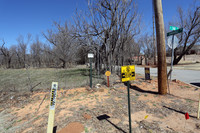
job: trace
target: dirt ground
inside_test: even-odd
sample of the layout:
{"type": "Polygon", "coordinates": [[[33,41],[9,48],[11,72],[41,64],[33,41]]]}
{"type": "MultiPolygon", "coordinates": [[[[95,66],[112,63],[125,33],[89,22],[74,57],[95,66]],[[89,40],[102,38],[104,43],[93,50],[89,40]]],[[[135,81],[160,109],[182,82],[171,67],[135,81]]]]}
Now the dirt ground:
{"type": "MultiPolygon", "coordinates": [[[[59,87],[56,104],[55,118],[54,125],[57,133],[63,133],[113,133],[128,132],[129,130],[128,114],[127,95],[127,86],[118,80],[115,80],[110,88],[103,85],[97,87],[92,90],[88,87],[77,88],[66,90],[59,87]]],[[[196,117],[198,108],[199,89],[179,81],[170,82],[170,94],[163,96],[157,94],[157,79],[154,78],[150,81],[146,81],[142,78],[145,77],[141,75],[136,77],[136,80],[131,82],[130,94],[131,104],[132,131],[136,133],[182,133],[196,133],[200,132],[200,126],[199,121],[196,117]],[[190,117],[187,121],[185,118],[185,113],[188,112],[190,117]]],[[[0,131],[4,133],[29,133],[36,132],[41,133],[46,132],[47,128],[50,97],[50,90],[47,91],[30,93],[2,92],[0,94],[0,131]]]]}

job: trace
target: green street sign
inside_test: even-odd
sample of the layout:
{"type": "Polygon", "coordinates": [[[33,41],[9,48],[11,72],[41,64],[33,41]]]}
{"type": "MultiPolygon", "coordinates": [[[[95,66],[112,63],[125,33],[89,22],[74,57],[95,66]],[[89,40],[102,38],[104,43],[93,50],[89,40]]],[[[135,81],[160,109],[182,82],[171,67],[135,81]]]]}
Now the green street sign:
{"type": "Polygon", "coordinates": [[[167,36],[174,35],[182,32],[183,30],[183,28],[180,28],[180,29],[172,31],[167,33],[167,36]]]}
{"type": "Polygon", "coordinates": [[[179,28],[174,26],[170,26],[170,30],[178,30],[179,28]]]}

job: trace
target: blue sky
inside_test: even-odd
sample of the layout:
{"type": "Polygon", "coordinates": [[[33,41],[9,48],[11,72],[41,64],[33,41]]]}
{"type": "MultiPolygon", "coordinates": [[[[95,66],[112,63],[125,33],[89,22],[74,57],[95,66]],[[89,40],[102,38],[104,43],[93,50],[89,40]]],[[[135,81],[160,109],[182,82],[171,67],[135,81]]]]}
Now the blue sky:
{"type": "MultiPolygon", "coordinates": [[[[66,21],[72,21],[73,16],[75,13],[76,8],[80,10],[84,10],[87,8],[87,4],[86,0],[0,0],[0,39],[4,39],[8,48],[13,44],[17,44],[16,38],[20,35],[26,36],[29,32],[32,34],[34,39],[38,35],[41,41],[46,41],[42,36],[41,32],[45,32],[48,29],[52,28],[52,21],[58,21],[62,22],[66,21]]],[[[163,10],[165,25],[169,21],[178,16],[177,15],[177,7],[179,6],[186,10],[192,3],[193,0],[162,0],[163,4],[163,10]]],[[[136,0],[138,3],[138,7],[139,13],[142,13],[143,18],[143,22],[146,26],[145,27],[146,31],[151,32],[152,26],[152,0],[136,0]]]]}

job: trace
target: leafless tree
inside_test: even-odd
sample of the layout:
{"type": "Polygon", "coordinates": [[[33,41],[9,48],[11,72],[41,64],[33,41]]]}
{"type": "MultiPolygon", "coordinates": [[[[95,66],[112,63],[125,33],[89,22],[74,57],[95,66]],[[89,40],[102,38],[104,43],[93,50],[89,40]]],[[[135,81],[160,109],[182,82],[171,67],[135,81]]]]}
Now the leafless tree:
{"type": "Polygon", "coordinates": [[[112,66],[118,61],[118,63],[121,58],[121,65],[123,65],[124,61],[124,47],[125,43],[129,42],[129,40],[139,33],[140,25],[139,27],[140,21],[140,17],[138,13],[137,14],[137,9],[135,3],[131,0],[96,0],[92,1],[88,0],[88,6],[89,14],[85,15],[78,13],[77,14],[75,21],[76,27],[78,32],[77,32],[76,36],[86,38],[87,41],[88,39],[89,45],[95,44],[93,45],[98,45],[100,46],[99,52],[100,50],[101,59],[104,64],[106,64],[107,68],[107,69],[112,70],[112,66]],[[113,60],[117,57],[115,56],[119,56],[117,60],[113,60]],[[97,43],[96,39],[98,39],[99,40],[98,44],[97,43]],[[96,43],[91,43],[91,42],[95,42],[96,43]]]}
{"type": "Polygon", "coordinates": [[[142,54],[143,53],[144,53],[145,61],[146,66],[148,63],[148,59],[151,59],[154,55],[154,50],[152,37],[147,34],[143,35],[142,35],[138,42],[141,47],[142,54]]]}
{"type": "Polygon", "coordinates": [[[38,36],[35,41],[31,44],[30,48],[32,48],[30,50],[32,62],[32,65],[36,67],[41,67],[42,63],[42,59],[43,53],[42,54],[43,49],[42,51],[42,45],[44,45],[40,42],[38,36]]]}
{"type": "Polygon", "coordinates": [[[11,61],[14,54],[14,53],[9,50],[9,49],[4,46],[5,45],[5,41],[3,39],[2,41],[2,46],[0,47],[1,55],[3,55],[3,62],[5,62],[6,68],[11,68],[11,61]]]}
{"type": "Polygon", "coordinates": [[[54,48],[50,51],[45,51],[51,54],[56,58],[60,60],[62,63],[62,67],[64,68],[73,64],[75,60],[75,56],[77,51],[78,43],[78,41],[73,37],[72,32],[73,29],[67,23],[63,26],[58,23],[55,22],[56,30],[58,30],[54,32],[53,30],[48,30],[46,34],[44,32],[43,34],[44,36],[49,42],[52,46],[50,47],[54,48]]]}
{"type": "Polygon", "coordinates": [[[179,15],[179,19],[178,21],[173,23],[169,23],[170,25],[173,24],[178,27],[183,28],[183,32],[182,33],[177,35],[177,36],[179,39],[179,45],[174,51],[174,59],[173,64],[178,64],[178,63],[182,58],[184,55],[188,53],[188,52],[194,45],[199,43],[200,41],[200,6],[194,3],[193,7],[188,9],[188,10],[184,12],[182,8],[179,7],[178,10],[179,15]],[[177,53],[178,49],[180,52],[180,54],[178,56],[177,53]]]}
{"type": "Polygon", "coordinates": [[[28,63],[27,60],[27,47],[31,39],[31,34],[29,34],[28,33],[27,38],[26,42],[24,38],[21,34],[17,39],[18,44],[17,47],[18,45],[17,52],[17,54],[16,52],[18,59],[18,61],[21,66],[21,67],[25,68],[26,63],[28,63]]]}

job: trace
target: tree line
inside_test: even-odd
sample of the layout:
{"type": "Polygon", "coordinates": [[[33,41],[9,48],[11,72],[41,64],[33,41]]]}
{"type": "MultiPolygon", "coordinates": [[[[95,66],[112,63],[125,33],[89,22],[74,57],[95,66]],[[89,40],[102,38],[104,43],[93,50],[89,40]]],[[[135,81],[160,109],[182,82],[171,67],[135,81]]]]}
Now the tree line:
{"type": "MultiPolygon", "coordinates": [[[[96,69],[102,70],[102,65],[106,70],[115,71],[115,66],[122,66],[128,64],[138,63],[139,59],[132,58],[137,57],[144,54],[144,58],[153,58],[155,50],[153,46],[153,38],[151,33],[142,34],[141,30],[145,30],[142,24],[142,18],[140,13],[138,13],[137,4],[132,0],[88,0],[88,9],[85,11],[77,11],[72,24],[66,21],[64,25],[54,21],[54,28],[50,29],[42,33],[43,37],[49,42],[47,43],[41,42],[37,36],[34,40],[30,33],[26,37],[20,36],[17,39],[17,45],[13,45],[8,49],[4,40],[2,38],[0,49],[0,63],[1,67],[10,68],[25,68],[26,66],[37,67],[55,67],[66,68],[71,67],[77,64],[85,64],[87,61],[87,56],[88,52],[93,52],[95,56],[94,62],[96,69]],[[28,53],[28,45],[30,47],[28,53]]],[[[179,45],[174,52],[174,64],[177,64],[183,56],[189,50],[195,45],[199,43],[200,33],[200,7],[194,4],[194,8],[190,8],[186,13],[180,8],[178,9],[179,19],[175,21],[170,22],[169,25],[172,24],[184,28],[184,32],[178,35],[179,40],[179,45]],[[180,47],[182,50],[181,54],[177,56],[176,52],[180,47]]]]}

